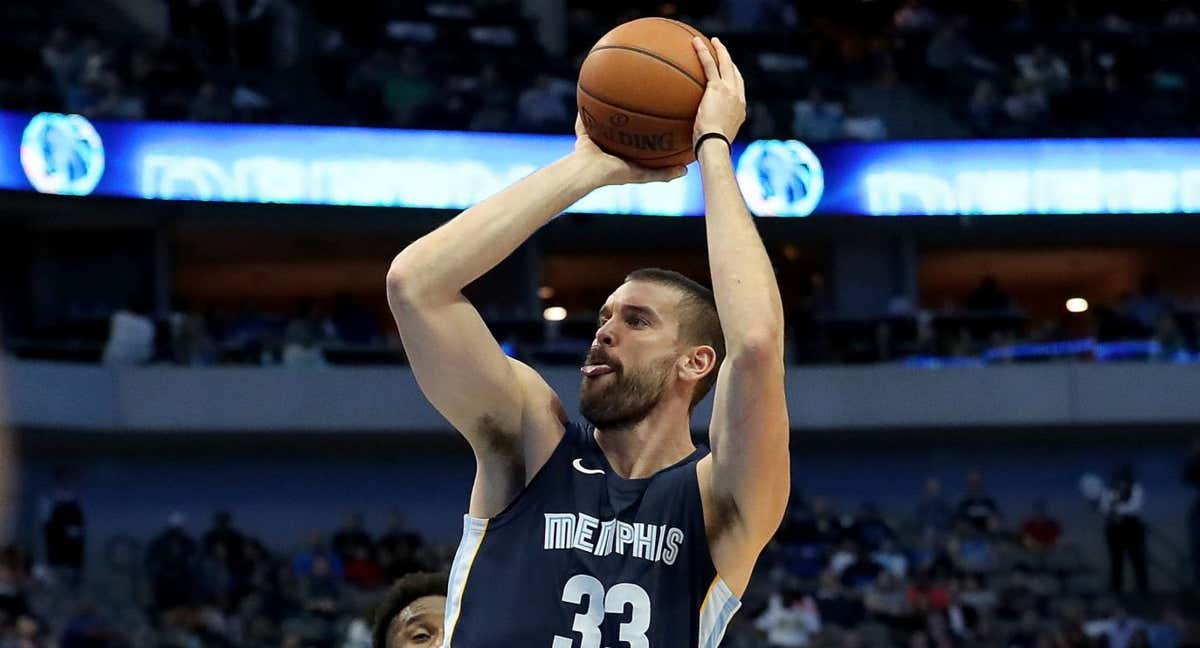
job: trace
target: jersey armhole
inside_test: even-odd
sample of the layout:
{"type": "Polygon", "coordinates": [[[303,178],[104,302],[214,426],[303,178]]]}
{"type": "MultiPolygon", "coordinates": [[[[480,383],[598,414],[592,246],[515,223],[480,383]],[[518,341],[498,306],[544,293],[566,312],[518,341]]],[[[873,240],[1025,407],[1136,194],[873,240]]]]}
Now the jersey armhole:
{"type": "Polygon", "coordinates": [[[497,514],[489,518],[478,518],[467,515],[470,520],[486,520],[488,530],[493,530],[503,525],[513,518],[517,517],[528,504],[534,490],[540,487],[550,466],[560,460],[560,456],[568,452],[569,448],[575,446],[578,442],[576,437],[579,433],[574,423],[569,422],[564,425],[564,432],[551,454],[534,475],[528,484],[497,514]]]}

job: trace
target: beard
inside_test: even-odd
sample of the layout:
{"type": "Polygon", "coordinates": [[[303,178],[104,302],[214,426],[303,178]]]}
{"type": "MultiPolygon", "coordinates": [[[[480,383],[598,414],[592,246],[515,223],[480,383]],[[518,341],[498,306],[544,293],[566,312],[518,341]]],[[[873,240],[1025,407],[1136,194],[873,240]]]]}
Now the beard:
{"type": "Polygon", "coordinates": [[[581,388],[580,409],[582,416],[598,429],[606,430],[631,428],[645,418],[658,404],[666,394],[670,383],[671,368],[675,360],[672,356],[649,362],[645,367],[627,370],[624,366],[614,367],[615,371],[597,378],[584,378],[581,388]]]}

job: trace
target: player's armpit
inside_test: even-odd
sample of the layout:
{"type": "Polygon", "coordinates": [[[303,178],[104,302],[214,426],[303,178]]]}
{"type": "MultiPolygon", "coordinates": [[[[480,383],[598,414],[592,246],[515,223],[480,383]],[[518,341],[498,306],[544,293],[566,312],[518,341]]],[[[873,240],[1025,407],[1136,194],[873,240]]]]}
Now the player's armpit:
{"type": "Polygon", "coordinates": [[[724,362],[717,379],[710,433],[712,448],[711,494],[715,501],[730,503],[730,521],[739,526],[753,542],[766,543],[776,530],[782,519],[790,490],[789,426],[784,385],[784,367],[782,354],[768,347],[731,353],[724,362]]]}

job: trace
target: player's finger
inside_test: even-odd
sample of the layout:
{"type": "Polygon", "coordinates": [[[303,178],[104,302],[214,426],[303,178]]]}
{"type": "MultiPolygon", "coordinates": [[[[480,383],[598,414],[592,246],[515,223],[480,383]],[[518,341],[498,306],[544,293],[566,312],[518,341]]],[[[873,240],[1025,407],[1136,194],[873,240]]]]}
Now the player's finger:
{"type": "Polygon", "coordinates": [[[710,83],[720,78],[720,72],[717,64],[703,39],[699,37],[694,37],[692,43],[697,53],[706,76],[706,80],[710,83]]]}
{"type": "Polygon", "coordinates": [[[723,79],[733,79],[733,71],[734,65],[727,49],[719,39],[714,37],[712,40],[717,56],[718,72],[723,79]]]}
{"type": "Polygon", "coordinates": [[[733,69],[736,85],[736,89],[740,97],[744,100],[745,98],[745,87],[744,78],[739,68],[735,65],[733,65],[733,69]]]}
{"type": "Polygon", "coordinates": [[[576,117],[574,127],[574,131],[577,137],[584,135],[585,131],[582,121],[581,115],[578,111],[576,117]]]}

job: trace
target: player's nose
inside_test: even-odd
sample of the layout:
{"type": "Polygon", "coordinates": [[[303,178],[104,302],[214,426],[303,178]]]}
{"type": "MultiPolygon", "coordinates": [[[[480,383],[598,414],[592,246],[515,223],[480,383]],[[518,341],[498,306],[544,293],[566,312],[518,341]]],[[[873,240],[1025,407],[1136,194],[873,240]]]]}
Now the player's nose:
{"type": "Polygon", "coordinates": [[[598,329],[595,336],[595,344],[607,347],[612,347],[615,343],[615,338],[607,323],[598,329]]]}

